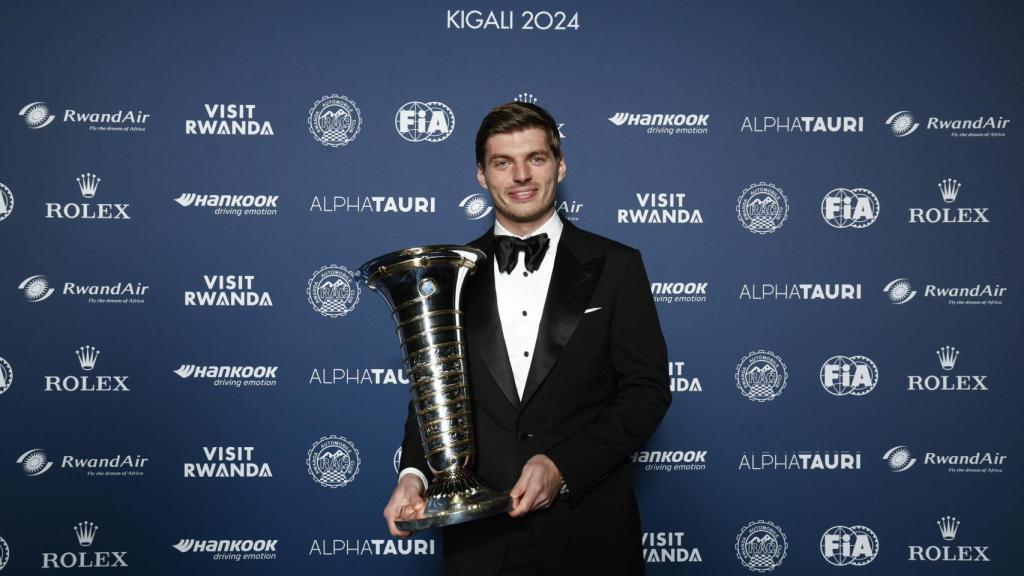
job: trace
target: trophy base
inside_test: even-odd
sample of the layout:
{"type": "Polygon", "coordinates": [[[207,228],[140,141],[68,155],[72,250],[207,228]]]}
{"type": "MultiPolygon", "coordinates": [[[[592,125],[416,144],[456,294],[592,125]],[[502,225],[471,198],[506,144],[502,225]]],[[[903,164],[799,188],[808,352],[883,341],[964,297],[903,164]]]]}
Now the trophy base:
{"type": "Polygon", "coordinates": [[[443,474],[438,474],[427,491],[426,496],[427,500],[423,518],[396,521],[395,525],[401,531],[416,531],[457,524],[496,515],[508,511],[513,504],[507,492],[495,492],[473,476],[460,476],[453,478],[445,478],[443,474]]]}

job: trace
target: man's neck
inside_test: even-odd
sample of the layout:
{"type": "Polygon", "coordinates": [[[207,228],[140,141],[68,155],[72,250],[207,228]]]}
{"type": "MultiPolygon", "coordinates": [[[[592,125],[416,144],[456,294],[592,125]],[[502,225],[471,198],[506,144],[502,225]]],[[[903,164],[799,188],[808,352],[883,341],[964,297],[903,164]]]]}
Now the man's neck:
{"type": "Polygon", "coordinates": [[[522,222],[509,220],[502,215],[496,213],[496,221],[503,227],[510,232],[520,237],[527,237],[538,229],[547,222],[555,211],[553,205],[551,209],[538,218],[529,222],[522,222]]]}

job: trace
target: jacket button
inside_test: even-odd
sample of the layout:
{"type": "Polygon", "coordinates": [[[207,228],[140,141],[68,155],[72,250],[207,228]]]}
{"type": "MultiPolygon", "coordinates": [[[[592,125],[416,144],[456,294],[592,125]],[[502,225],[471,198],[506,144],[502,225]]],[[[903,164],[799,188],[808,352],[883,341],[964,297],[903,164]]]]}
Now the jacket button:
{"type": "Polygon", "coordinates": [[[519,431],[517,437],[519,441],[526,441],[528,437],[528,435],[526,431],[519,431]]]}

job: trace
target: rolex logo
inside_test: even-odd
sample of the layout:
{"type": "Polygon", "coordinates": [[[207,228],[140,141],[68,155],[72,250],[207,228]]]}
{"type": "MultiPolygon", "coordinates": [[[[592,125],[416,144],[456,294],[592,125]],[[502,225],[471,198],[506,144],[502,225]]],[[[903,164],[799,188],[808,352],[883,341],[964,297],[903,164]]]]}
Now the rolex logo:
{"type": "Polygon", "coordinates": [[[942,369],[948,371],[952,370],[955,366],[955,364],[959,355],[959,351],[951,346],[943,346],[936,352],[939,358],[940,364],[942,369]]]}
{"type": "Polygon", "coordinates": [[[77,537],[79,544],[83,547],[88,547],[92,545],[95,535],[98,530],[98,526],[91,522],[80,522],[74,527],[74,531],[77,537]]]}
{"type": "Polygon", "coordinates": [[[945,203],[953,203],[956,199],[960,189],[961,185],[957,180],[948,178],[941,181],[938,185],[942,198],[945,203]]]}
{"type": "Polygon", "coordinates": [[[100,351],[93,346],[82,346],[76,351],[76,355],[80,364],[82,370],[87,371],[91,371],[95,366],[96,361],[100,351]]]}
{"type": "Polygon", "coordinates": [[[515,97],[514,102],[536,104],[538,100],[536,96],[531,93],[520,93],[515,97]]]}
{"type": "Polygon", "coordinates": [[[944,516],[937,523],[939,527],[942,538],[947,541],[951,541],[955,539],[960,523],[956,518],[949,516],[944,516]]]}
{"type": "Polygon", "coordinates": [[[90,173],[86,173],[81,175],[76,179],[80,190],[84,198],[90,198],[94,197],[101,179],[95,175],[90,173]]]}

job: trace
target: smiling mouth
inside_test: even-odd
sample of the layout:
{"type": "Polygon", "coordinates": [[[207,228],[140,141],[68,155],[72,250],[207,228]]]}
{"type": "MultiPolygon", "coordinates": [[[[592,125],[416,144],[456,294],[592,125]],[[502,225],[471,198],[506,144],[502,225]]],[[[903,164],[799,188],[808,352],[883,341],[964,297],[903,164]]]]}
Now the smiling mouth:
{"type": "Polygon", "coordinates": [[[517,201],[527,201],[533,198],[538,192],[538,188],[529,188],[531,189],[515,190],[509,191],[508,195],[512,200],[517,201]]]}

